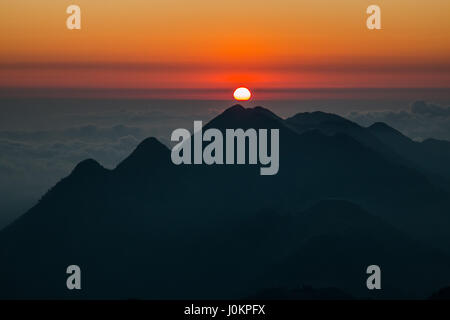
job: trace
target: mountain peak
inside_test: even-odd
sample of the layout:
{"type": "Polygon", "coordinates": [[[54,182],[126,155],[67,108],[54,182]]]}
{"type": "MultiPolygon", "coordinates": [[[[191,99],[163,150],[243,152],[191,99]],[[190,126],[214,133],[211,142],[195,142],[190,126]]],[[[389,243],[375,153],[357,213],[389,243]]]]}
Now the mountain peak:
{"type": "Polygon", "coordinates": [[[272,111],[261,106],[258,106],[246,108],[239,104],[236,104],[231,107],[227,108],[222,114],[233,113],[265,113],[265,114],[274,116],[278,118],[272,111]]]}
{"type": "Polygon", "coordinates": [[[309,112],[299,113],[287,119],[286,122],[299,133],[302,133],[309,130],[318,130],[327,135],[333,135],[337,133],[344,133],[349,135],[358,140],[364,136],[363,128],[353,122],[338,115],[319,111],[309,112]]]}
{"type": "Polygon", "coordinates": [[[388,131],[396,130],[394,129],[386,124],[387,123],[381,122],[376,122],[374,123],[368,127],[374,130],[390,130],[388,131]]]}
{"type": "Polygon", "coordinates": [[[86,174],[90,174],[105,170],[105,168],[99,164],[96,160],[92,159],[86,159],[77,164],[75,168],[73,170],[71,174],[79,174],[81,173],[86,174]]]}
{"type": "Polygon", "coordinates": [[[245,108],[238,104],[227,109],[208,123],[204,128],[216,128],[220,129],[229,128],[240,128],[244,129],[253,128],[277,128],[283,125],[283,119],[282,119],[269,110],[259,106],[251,108],[245,108]]]}
{"type": "Polygon", "coordinates": [[[236,104],[226,109],[223,113],[228,112],[241,112],[247,109],[243,107],[243,106],[239,104],[236,104]]]}
{"type": "Polygon", "coordinates": [[[399,131],[391,127],[385,123],[383,122],[376,122],[367,128],[372,132],[375,133],[384,134],[388,134],[404,137],[404,135],[399,131]]]}
{"type": "Polygon", "coordinates": [[[140,170],[143,168],[149,168],[155,164],[168,163],[170,155],[170,151],[167,147],[154,137],[149,137],[142,141],[131,154],[116,167],[116,170],[120,171],[125,170],[140,170]]]}
{"type": "Polygon", "coordinates": [[[149,137],[145,139],[136,147],[136,148],[134,152],[145,152],[150,150],[155,151],[165,152],[166,149],[167,151],[167,147],[154,137],[149,137]]]}
{"type": "Polygon", "coordinates": [[[320,111],[313,112],[307,112],[299,113],[287,119],[288,122],[297,124],[308,125],[316,125],[325,122],[333,122],[340,123],[353,124],[353,122],[335,114],[327,113],[320,111]]]}

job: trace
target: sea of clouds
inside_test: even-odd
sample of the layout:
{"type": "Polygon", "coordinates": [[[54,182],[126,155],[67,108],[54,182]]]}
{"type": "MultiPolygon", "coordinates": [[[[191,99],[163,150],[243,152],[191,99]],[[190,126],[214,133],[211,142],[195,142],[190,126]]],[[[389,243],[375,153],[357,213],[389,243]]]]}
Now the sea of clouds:
{"type": "Polygon", "coordinates": [[[430,138],[445,140],[450,140],[450,107],[421,101],[416,101],[411,106],[409,110],[391,111],[361,112],[352,112],[347,115],[347,118],[363,126],[369,126],[376,122],[383,122],[398,130],[407,136],[415,140],[420,141],[430,138]]]}

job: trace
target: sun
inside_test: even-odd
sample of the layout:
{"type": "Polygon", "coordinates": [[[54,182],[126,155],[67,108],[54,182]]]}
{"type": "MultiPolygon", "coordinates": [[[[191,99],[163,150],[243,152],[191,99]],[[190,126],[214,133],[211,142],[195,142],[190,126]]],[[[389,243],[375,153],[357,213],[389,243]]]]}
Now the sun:
{"type": "Polygon", "coordinates": [[[249,89],[245,87],[240,87],[235,90],[233,95],[236,100],[241,101],[246,101],[250,99],[252,95],[249,89]]]}

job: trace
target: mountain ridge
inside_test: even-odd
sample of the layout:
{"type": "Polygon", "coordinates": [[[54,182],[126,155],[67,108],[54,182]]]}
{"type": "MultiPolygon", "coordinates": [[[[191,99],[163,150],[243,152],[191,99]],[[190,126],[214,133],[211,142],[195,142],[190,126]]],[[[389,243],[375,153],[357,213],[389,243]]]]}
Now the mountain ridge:
{"type": "MultiPolygon", "coordinates": [[[[35,297],[46,298],[74,297],[64,287],[60,272],[69,264],[78,263],[88,271],[88,290],[79,294],[86,298],[233,298],[246,297],[286,279],[274,266],[285,266],[294,271],[299,256],[312,257],[302,269],[314,287],[328,283],[330,287],[343,286],[347,280],[353,284],[343,290],[351,295],[362,296],[357,284],[347,271],[341,282],[333,280],[336,274],[316,260],[318,247],[329,259],[335,259],[336,243],[343,245],[337,252],[345,252],[345,247],[359,253],[352,260],[340,262],[340,269],[362,267],[368,262],[368,257],[357,243],[365,243],[379,259],[395,267],[395,274],[401,278],[400,258],[396,258],[394,253],[398,248],[400,257],[410,259],[415,251],[405,251],[404,256],[399,248],[412,247],[419,241],[423,247],[417,254],[433,262],[412,267],[424,276],[417,291],[425,297],[430,290],[447,285],[441,282],[450,279],[443,270],[450,260],[445,251],[450,241],[447,230],[450,223],[447,211],[446,193],[431,183],[419,171],[395,162],[352,136],[353,132],[322,125],[300,132],[268,109],[234,106],[207,123],[204,127],[280,129],[280,172],[274,176],[260,176],[255,165],[172,165],[169,149],[155,138],[147,138],[113,170],[106,169],[92,159],[80,162],[68,177],[62,179],[32,208],[18,220],[0,232],[0,257],[5,263],[0,266],[0,297],[19,298],[35,297]],[[402,244],[386,250],[376,244],[387,243],[383,237],[389,234],[392,239],[401,239],[402,244]],[[268,283],[260,278],[269,274],[268,283]],[[438,271],[426,274],[437,265],[438,271]],[[437,254],[434,247],[442,248],[437,254]],[[350,236],[345,230],[353,230],[350,236]]],[[[394,286],[385,290],[385,297],[405,297],[409,295],[394,286]]],[[[290,278],[300,283],[306,276],[290,273],[290,278]]],[[[360,132],[365,132],[360,126],[349,124],[360,132]]]]}

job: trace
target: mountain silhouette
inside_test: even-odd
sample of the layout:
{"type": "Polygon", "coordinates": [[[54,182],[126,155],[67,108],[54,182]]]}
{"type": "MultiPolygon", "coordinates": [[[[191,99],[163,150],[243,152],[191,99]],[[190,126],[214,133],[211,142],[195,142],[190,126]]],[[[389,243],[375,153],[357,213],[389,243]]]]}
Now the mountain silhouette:
{"type": "Polygon", "coordinates": [[[367,129],[380,139],[383,143],[396,150],[398,154],[409,161],[441,186],[450,191],[450,164],[450,142],[434,139],[428,139],[421,142],[414,141],[404,135],[398,131],[383,123],[375,123],[367,129]]]}
{"type": "Polygon", "coordinates": [[[261,107],[249,108],[245,108],[240,105],[236,105],[227,109],[221,114],[209,122],[204,128],[212,128],[223,129],[230,128],[229,125],[232,124],[232,128],[240,128],[244,129],[253,128],[283,128],[285,125],[284,120],[280,118],[267,109],[261,107]]]}
{"type": "Polygon", "coordinates": [[[285,120],[293,128],[299,132],[304,132],[308,130],[318,130],[327,135],[346,134],[362,144],[380,153],[388,159],[402,164],[405,161],[399,157],[396,152],[387,145],[384,144],[367,129],[351,121],[337,115],[333,114],[318,111],[310,113],[309,112],[296,114],[296,115],[285,120]]]}
{"type": "Polygon", "coordinates": [[[425,297],[449,282],[448,229],[450,225],[448,194],[443,187],[434,183],[420,167],[413,165],[369,128],[363,128],[339,116],[322,113],[300,114],[285,120],[263,107],[247,108],[237,105],[228,109],[205,125],[205,129],[260,128],[280,130],[280,171],[274,176],[259,176],[259,165],[173,165],[170,159],[170,150],[154,138],[147,138],[113,170],[106,169],[94,160],[85,160],[43,196],[37,204],[16,221],[0,232],[0,298],[143,298],[156,299],[243,298],[255,295],[265,288],[290,288],[307,284],[317,288],[335,287],[353,296],[386,297],[425,297]],[[381,293],[369,293],[365,287],[365,267],[378,263],[386,268],[388,282],[381,293]],[[67,291],[65,269],[72,264],[79,265],[83,271],[83,290],[67,291]],[[421,276],[417,282],[405,281],[415,275],[421,276]]]}
{"type": "Polygon", "coordinates": [[[292,242],[288,255],[259,281],[263,282],[270,279],[267,285],[290,286],[294,284],[308,284],[323,285],[323,275],[327,273],[330,277],[326,282],[327,286],[339,288],[345,292],[352,292],[355,296],[365,298],[393,298],[406,295],[416,298],[421,296],[421,291],[430,293],[437,286],[446,281],[449,262],[446,254],[430,248],[388,224],[382,219],[371,214],[354,204],[341,200],[325,200],[291,217],[287,227],[283,228],[284,236],[292,242]],[[373,264],[379,265],[382,270],[389,271],[383,274],[383,292],[369,292],[365,285],[365,268],[373,264]],[[415,279],[414,288],[409,285],[411,279],[415,279]]]}

